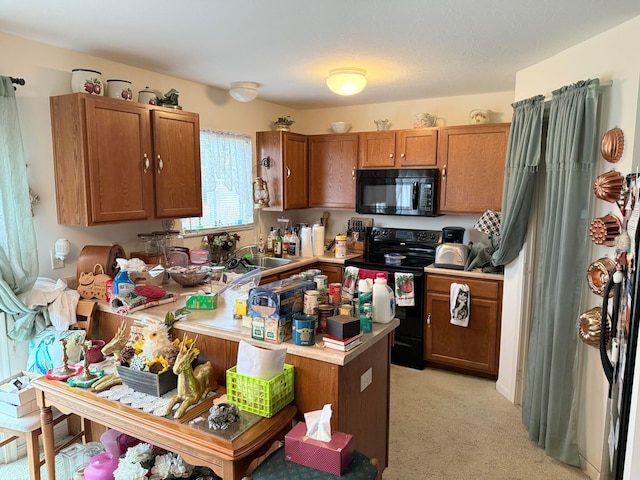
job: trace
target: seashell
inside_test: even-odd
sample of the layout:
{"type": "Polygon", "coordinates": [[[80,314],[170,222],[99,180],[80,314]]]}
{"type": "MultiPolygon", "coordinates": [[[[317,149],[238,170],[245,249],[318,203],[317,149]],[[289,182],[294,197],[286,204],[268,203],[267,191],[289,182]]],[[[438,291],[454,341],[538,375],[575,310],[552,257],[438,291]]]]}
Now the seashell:
{"type": "Polygon", "coordinates": [[[589,233],[593,242],[600,245],[610,246],[614,246],[616,237],[620,235],[622,227],[621,222],[615,215],[608,214],[603,217],[599,217],[593,220],[589,228],[589,233]]]}
{"type": "Polygon", "coordinates": [[[611,170],[611,171],[604,173],[597,177],[594,183],[594,193],[597,198],[613,203],[619,200],[625,183],[624,177],[618,172],[611,170]]]}
{"type": "Polygon", "coordinates": [[[615,163],[619,161],[623,153],[624,147],[624,135],[621,129],[616,127],[606,132],[603,137],[601,143],[601,153],[603,158],[610,163],[615,163]]]}
{"type": "MultiPolygon", "coordinates": [[[[587,271],[587,278],[588,286],[595,295],[603,296],[605,287],[609,280],[610,276],[615,268],[615,262],[611,259],[607,257],[603,257],[591,263],[587,271]]],[[[610,293],[609,297],[613,297],[613,289],[610,293]]]]}
{"type": "MultiPolygon", "coordinates": [[[[580,339],[588,345],[598,348],[600,344],[600,337],[602,329],[602,307],[595,307],[580,315],[578,325],[580,339]]],[[[610,341],[610,334],[611,318],[607,313],[606,335],[607,333],[607,348],[609,347],[610,341]]]]}

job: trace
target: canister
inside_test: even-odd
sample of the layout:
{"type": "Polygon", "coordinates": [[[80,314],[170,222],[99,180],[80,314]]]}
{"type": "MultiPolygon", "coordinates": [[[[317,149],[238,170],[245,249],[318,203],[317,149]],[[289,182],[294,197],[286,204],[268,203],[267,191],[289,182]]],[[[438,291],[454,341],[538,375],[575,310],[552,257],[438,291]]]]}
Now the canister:
{"type": "Polygon", "coordinates": [[[347,235],[337,235],[335,238],[335,258],[342,258],[346,257],[347,253],[347,235]]]}
{"type": "Polygon", "coordinates": [[[101,72],[95,70],[83,69],[73,69],[72,74],[71,85],[73,93],[83,93],[102,96],[104,95],[104,87],[102,79],[101,72]]]}
{"type": "Polygon", "coordinates": [[[107,97],[115,98],[127,101],[132,101],[133,97],[132,86],[131,82],[127,80],[109,79],[107,82],[107,97]]]}
{"type": "Polygon", "coordinates": [[[351,304],[340,304],[338,307],[338,315],[354,316],[353,315],[353,310],[354,312],[353,305],[351,304]]]}
{"type": "Polygon", "coordinates": [[[326,275],[316,275],[313,279],[315,282],[317,286],[317,290],[322,293],[322,292],[326,292],[328,288],[328,276],[326,275]]]}
{"type": "Polygon", "coordinates": [[[303,310],[304,314],[309,315],[318,316],[319,298],[319,292],[316,290],[307,290],[304,292],[303,305],[303,310]]]}
{"type": "Polygon", "coordinates": [[[328,290],[329,298],[329,303],[333,305],[339,305],[342,301],[342,283],[331,283],[328,290]]]}
{"type": "Polygon", "coordinates": [[[294,345],[307,346],[315,345],[315,331],[316,317],[310,315],[300,314],[296,314],[293,316],[292,329],[292,336],[294,345]]]}
{"type": "Polygon", "coordinates": [[[327,319],[334,315],[335,309],[334,305],[322,304],[319,307],[317,333],[326,333],[327,325],[327,319]]]}

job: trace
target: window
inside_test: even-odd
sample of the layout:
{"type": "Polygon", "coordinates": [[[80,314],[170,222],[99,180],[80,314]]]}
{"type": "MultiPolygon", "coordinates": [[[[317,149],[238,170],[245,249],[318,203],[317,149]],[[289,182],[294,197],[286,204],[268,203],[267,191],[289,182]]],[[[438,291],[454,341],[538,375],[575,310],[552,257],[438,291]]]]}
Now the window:
{"type": "Polygon", "coordinates": [[[247,135],[225,132],[220,132],[202,129],[200,134],[203,210],[203,217],[182,219],[182,226],[185,233],[193,233],[213,229],[222,229],[253,224],[252,177],[252,150],[251,137],[247,135]]]}

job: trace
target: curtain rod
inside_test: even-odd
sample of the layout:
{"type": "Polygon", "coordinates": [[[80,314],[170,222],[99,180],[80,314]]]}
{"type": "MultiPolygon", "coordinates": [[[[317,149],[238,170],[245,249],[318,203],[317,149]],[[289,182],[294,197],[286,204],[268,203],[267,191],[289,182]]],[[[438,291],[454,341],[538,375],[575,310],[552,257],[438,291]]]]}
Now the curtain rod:
{"type": "MultiPolygon", "coordinates": [[[[613,85],[613,81],[612,80],[608,80],[610,81],[607,81],[600,83],[599,88],[599,94],[602,89],[611,87],[613,85]]],[[[545,96],[544,101],[545,105],[546,104],[550,103],[551,99],[551,97],[549,97],[545,96]]]]}
{"type": "Polygon", "coordinates": [[[13,84],[17,84],[22,86],[26,83],[24,79],[22,78],[13,77],[9,77],[11,81],[13,84]]]}

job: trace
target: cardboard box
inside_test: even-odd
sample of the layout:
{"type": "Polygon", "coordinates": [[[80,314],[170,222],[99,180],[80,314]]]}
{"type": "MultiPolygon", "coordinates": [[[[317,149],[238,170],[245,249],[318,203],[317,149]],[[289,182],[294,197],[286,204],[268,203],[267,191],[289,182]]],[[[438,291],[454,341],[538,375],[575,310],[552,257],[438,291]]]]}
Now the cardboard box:
{"type": "MultiPolygon", "coordinates": [[[[0,412],[10,416],[16,418],[22,417],[31,413],[38,411],[38,406],[35,398],[29,401],[24,404],[20,405],[14,405],[4,402],[0,402],[0,412]]],[[[33,391],[33,388],[29,389],[33,391]]]]}
{"type": "Polygon", "coordinates": [[[217,305],[218,294],[214,292],[210,294],[204,295],[192,295],[187,297],[186,306],[189,309],[195,309],[212,310],[216,309],[217,305]]]}
{"type": "Polygon", "coordinates": [[[251,335],[253,339],[260,340],[264,340],[265,319],[261,317],[252,317],[251,335]]]}
{"type": "MultiPolygon", "coordinates": [[[[30,384],[17,392],[12,392],[0,391],[0,401],[8,404],[17,406],[24,405],[36,398],[35,391],[30,384]]],[[[30,372],[22,371],[3,380],[0,380],[0,386],[11,382],[23,376],[27,376],[31,381],[42,376],[43,375],[30,372]]]]}
{"type": "Polygon", "coordinates": [[[345,315],[336,315],[327,318],[327,333],[332,336],[337,338],[344,339],[352,337],[360,333],[360,320],[357,318],[345,315]]]}
{"type": "Polygon", "coordinates": [[[292,338],[292,315],[287,315],[280,317],[269,317],[265,318],[264,329],[264,341],[266,342],[279,344],[289,340],[292,338]]]}
{"type": "Polygon", "coordinates": [[[352,435],[340,432],[333,432],[331,441],[324,442],[306,437],[306,426],[305,422],[299,422],[292,430],[285,435],[285,459],[315,469],[339,476],[343,474],[353,459],[353,448],[352,435]]]}
{"type": "Polygon", "coordinates": [[[275,317],[279,318],[302,311],[303,307],[303,295],[304,291],[317,288],[315,282],[297,279],[286,279],[252,288],[249,294],[249,315],[262,318],[275,317]]]}

